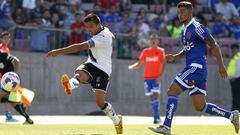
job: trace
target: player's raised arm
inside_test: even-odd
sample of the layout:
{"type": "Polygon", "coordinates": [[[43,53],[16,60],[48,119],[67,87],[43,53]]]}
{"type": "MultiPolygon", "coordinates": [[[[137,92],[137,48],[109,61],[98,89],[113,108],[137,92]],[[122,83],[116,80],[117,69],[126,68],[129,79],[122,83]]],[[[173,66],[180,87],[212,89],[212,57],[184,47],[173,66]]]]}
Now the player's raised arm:
{"type": "Polygon", "coordinates": [[[47,56],[49,57],[53,57],[66,54],[77,52],[84,50],[89,49],[89,44],[86,40],[85,42],[74,44],[71,45],[67,47],[56,49],[53,50],[48,52],[47,56]]]}
{"type": "Polygon", "coordinates": [[[140,68],[144,63],[145,62],[140,60],[138,61],[137,62],[133,64],[128,66],[128,70],[131,71],[135,69],[140,68]]]}
{"type": "Polygon", "coordinates": [[[227,79],[228,75],[224,64],[223,61],[222,54],[220,48],[218,44],[212,36],[213,35],[210,35],[204,39],[207,45],[208,44],[212,49],[213,53],[217,60],[217,62],[219,66],[219,72],[221,76],[224,80],[227,79]]]}

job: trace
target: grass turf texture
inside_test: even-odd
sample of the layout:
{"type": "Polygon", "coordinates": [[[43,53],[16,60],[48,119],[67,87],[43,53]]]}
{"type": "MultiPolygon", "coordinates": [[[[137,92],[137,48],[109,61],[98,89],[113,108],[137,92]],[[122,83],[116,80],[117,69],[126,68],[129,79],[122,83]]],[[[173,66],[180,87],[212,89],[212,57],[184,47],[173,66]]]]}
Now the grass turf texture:
{"type": "MultiPolygon", "coordinates": [[[[0,135],[112,135],[116,134],[113,125],[81,125],[77,124],[49,125],[24,125],[4,124],[0,124],[0,135]]],[[[215,125],[217,126],[197,125],[174,125],[172,129],[172,135],[235,135],[235,132],[233,126],[223,126],[215,125]]],[[[154,135],[157,133],[154,133],[148,129],[148,125],[124,125],[124,135],[154,135]]]]}

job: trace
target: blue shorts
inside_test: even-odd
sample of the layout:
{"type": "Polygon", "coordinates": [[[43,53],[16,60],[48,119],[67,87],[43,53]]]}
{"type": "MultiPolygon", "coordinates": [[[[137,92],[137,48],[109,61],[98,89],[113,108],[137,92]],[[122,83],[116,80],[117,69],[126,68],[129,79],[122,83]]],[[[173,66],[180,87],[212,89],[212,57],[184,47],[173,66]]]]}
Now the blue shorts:
{"type": "Polygon", "coordinates": [[[190,96],[198,94],[204,94],[206,97],[207,93],[206,90],[207,72],[207,67],[196,63],[193,63],[189,66],[188,66],[185,68],[179,73],[177,75],[175,78],[174,82],[178,84],[179,86],[183,91],[188,90],[190,96]]]}
{"type": "Polygon", "coordinates": [[[144,80],[145,90],[145,95],[148,96],[152,95],[154,92],[159,93],[160,93],[160,84],[156,81],[158,80],[155,79],[151,80],[144,80]]]}

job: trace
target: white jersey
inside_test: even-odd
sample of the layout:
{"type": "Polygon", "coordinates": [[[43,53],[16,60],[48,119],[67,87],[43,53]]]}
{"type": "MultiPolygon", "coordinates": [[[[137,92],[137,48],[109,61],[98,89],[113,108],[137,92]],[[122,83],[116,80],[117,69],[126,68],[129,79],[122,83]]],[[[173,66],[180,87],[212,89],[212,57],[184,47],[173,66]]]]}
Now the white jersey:
{"type": "Polygon", "coordinates": [[[91,38],[88,42],[90,49],[89,48],[88,60],[84,63],[92,63],[92,64],[106,73],[110,76],[112,69],[112,63],[111,59],[112,51],[112,43],[114,36],[110,30],[106,27],[102,27],[104,28],[98,33],[91,38]]]}

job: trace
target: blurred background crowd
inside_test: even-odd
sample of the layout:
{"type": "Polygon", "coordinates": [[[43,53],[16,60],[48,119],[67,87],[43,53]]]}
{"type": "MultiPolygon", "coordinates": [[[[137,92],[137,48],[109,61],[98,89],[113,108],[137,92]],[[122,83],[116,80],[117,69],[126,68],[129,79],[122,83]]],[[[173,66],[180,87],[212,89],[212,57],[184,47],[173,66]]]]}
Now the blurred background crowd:
{"type": "MultiPolygon", "coordinates": [[[[98,14],[103,24],[116,34],[116,41],[114,44],[114,50],[113,57],[127,59],[136,59],[142,49],[149,46],[148,36],[152,33],[157,33],[161,38],[161,47],[165,48],[167,53],[177,53],[182,47],[178,39],[183,28],[177,17],[176,4],[181,0],[0,0],[0,31],[10,31],[13,36],[11,47],[16,50],[25,51],[30,51],[45,52],[55,48],[66,46],[73,43],[77,43],[89,39],[89,35],[85,32],[82,20],[85,15],[92,12],[98,14]]],[[[240,41],[240,0],[188,0],[194,4],[194,16],[202,23],[207,26],[212,34],[218,41],[221,46],[223,56],[227,58],[230,57],[230,45],[240,41]]],[[[211,50],[209,50],[207,55],[211,56],[211,50]]],[[[75,54],[78,55],[85,55],[85,53],[75,54]]]]}

